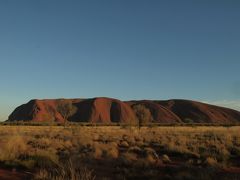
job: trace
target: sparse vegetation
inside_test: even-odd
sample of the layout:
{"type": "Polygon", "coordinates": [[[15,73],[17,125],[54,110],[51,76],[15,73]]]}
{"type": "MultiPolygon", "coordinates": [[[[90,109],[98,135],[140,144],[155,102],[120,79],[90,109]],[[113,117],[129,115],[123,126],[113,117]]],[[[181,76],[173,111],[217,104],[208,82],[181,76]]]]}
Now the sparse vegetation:
{"type": "Polygon", "coordinates": [[[149,109],[144,106],[140,104],[138,105],[133,106],[133,109],[138,119],[138,124],[139,128],[144,125],[152,122],[153,120],[152,114],[151,113],[149,109]]]}
{"type": "Polygon", "coordinates": [[[101,126],[97,127],[77,126],[68,127],[56,126],[0,126],[1,139],[0,160],[2,167],[12,168],[20,171],[24,169],[31,172],[30,178],[41,179],[80,179],[105,179],[114,179],[161,178],[180,179],[186,176],[191,179],[195,177],[193,173],[205,172],[204,177],[201,175],[197,176],[198,179],[212,179],[212,177],[217,177],[219,173],[223,173],[223,177],[233,176],[240,172],[240,165],[237,159],[240,158],[240,140],[239,127],[152,127],[143,127],[139,130],[134,126],[130,132],[128,128],[117,126],[101,126]],[[230,168],[236,168],[233,173],[230,168]]]}
{"type": "Polygon", "coordinates": [[[73,106],[72,102],[65,101],[63,100],[59,100],[59,102],[57,106],[57,111],[62,115],[64,122],[64,126],[65,126],[67,122],[69,117],[73,115],[76,111],[77,110],[75,106],[73,106]]]}

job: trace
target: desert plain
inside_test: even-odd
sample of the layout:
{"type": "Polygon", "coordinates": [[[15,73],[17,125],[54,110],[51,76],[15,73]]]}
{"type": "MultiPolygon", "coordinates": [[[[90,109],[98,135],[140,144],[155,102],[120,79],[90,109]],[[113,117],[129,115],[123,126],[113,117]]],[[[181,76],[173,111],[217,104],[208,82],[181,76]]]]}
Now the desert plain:
{"type": "Polygon", "coordinates": [[[49,126],[17,125],[4,125],[0,126],[0,179],[7,179],[11,180],[24,179],[34,179],[38,180],[53,179],[59,180],[68,179],[75,180],[80,179],[84,180],[103,179],[191,179],[239,179],[240,175],[240,126],[143,126],[141,127],[128,125],[112,126],[89,126],[68,124],[67,126],[47,125],[49,126]]]}

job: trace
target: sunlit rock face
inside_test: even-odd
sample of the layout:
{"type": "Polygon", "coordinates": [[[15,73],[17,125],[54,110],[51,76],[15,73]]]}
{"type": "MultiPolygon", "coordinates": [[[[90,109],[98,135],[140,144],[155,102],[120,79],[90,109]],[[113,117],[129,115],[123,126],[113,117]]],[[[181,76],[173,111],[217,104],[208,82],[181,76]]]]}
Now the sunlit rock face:
{"type": "Polygon", "coordinates": [[[137,123],[137,117],[134,110],[135,105],[140,105],[149,110],[152,118],[150,122],[157,123],[235,123],[240,122],[240,112],[230,109],[194,101],[186,100],[169,100],[165,101],[155,100],[123,101],[115,99],[103,97],[98,98],[84,99],[59,99],[33,100],[16,108],[9,117],[8,121],[23,121],[46,122],[50,121],[53,122],[64,122],[64,117],[61,112],[59,112],[58,108],[60,104],[71,104],[71,108],[75,108],[68,117],[68,121],[77,122],[109,123],[113,122],[126,123],[137,123]]]}

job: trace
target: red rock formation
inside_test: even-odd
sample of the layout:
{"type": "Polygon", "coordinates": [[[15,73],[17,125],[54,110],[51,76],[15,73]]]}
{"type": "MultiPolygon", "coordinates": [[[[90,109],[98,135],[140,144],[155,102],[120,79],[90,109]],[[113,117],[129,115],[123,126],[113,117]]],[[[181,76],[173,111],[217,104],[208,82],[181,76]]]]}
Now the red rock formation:
{"type": "Polygon", "coordinates": [[[240,122],[240,112],[226,108],[220,107],[198,102],[185,100],[154,101],[147,100],[139,101],[133,101],[123,102],[117,99],[105,98],[95,98],[91,99],[66,99],[44,100],[32,100],[26,104],[22,105],[15,109],[13,113],[9,117],[9,121],[35,121],[39,122],[46,121],[50,121],[63,122],[64,120],[62,116],[58,111],[58,106],[60,102],[72,103],[72,105],[76,108],[76,112],[69,117],[68,121],[79,122],[91,122],[108,123],[112,122],[131,123],[136,122],[136,117],[132,107],[136,105],[140,104],[149,109],[155,122],[160,123],[180,123],[184,122],[189,123],[189,122],[198,123],[231,123],[240,122]]]}
{"type": "Polygon", "coordinates": [[[117,122],[127,123],[130,121],[135,121],[136,119],[135,115],[130,106],[127,104],[115,99],[105,98],[95,98],[93,99],[68,99],[46,100],[33,100],[26,104],[19,106],[9,117],[9,121],[34,121],[38,122],[45,121],[50,121],[63,122],[64,120],[61,114],[57,111],[57,107],[61,101],[69,102],[78,109],[69,119],[70,121],[79,122],[100,122],[104,123],[117,122]]]}
{"type": "Polygon", "coordinates": [[[165,107],[177,115],[183,122],[187,122],[191,121],[195,123],[233,123],[240,122],[240,112],[230,109],[222,107],[212,105],[194,101],[184,100],[171,100],[167,101],[157,101],[155,102],[165,107]]]}
{"type": "Polygon", "coordinates": [[[105,123],[116,122],[128,123],[128,122],[136,120],[135,114],[134,113],[129,105],[122,102],[116,99],[104,98],[96,98],[92,99],[87,99],[80,102],[74,104],[78,109],[77,113],[73,116],[71,120],[77,122],[92,122],[96,123],[97,122],[101,122],[105,123]]]}
{"type": "Polygon", "coordinates": [[[162,106],[159,104],[152,101],[146,100],[142,100],[144,101],[131,101],[127,103],[132,107],[136,105],[142,105],[150,110],[151,113],[153,118],[153,121],[157,123],[176,123],[181,122],[181,119],[168,109],[166,107],[162,106]]]}

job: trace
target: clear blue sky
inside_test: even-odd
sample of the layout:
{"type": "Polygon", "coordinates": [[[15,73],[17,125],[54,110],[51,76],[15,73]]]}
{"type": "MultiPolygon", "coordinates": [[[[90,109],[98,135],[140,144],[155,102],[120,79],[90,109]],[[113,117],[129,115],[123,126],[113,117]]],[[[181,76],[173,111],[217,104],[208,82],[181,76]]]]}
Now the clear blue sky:
{"type": "Polygon", "coordinates": [[[88,0],[84,1],[62,0],[1,0],[0,6],[0,119],[6,119],[9,114],[15,107],[32,99],[37,98],[81,97],[85,98],[99,96],[105,96],[117,98],[124,100],[131,99],[162,99],[179,98],[201,100],[211,102],[240,102],[240,0],[230,0],[173,1],[147,0],[88,0]]]}

